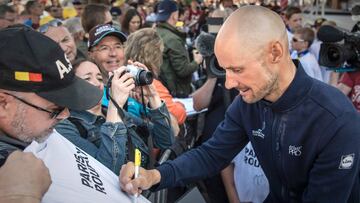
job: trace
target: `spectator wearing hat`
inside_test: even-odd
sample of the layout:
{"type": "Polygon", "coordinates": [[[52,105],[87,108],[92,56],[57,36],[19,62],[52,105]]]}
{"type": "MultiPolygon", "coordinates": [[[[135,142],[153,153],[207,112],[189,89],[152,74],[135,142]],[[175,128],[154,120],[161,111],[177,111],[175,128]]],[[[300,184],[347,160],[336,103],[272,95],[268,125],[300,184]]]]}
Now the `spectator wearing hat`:
{"type": "Polygon", "coordinates": [[[119,29],[120,31],[121,29],[121,22],[120,24],[122,17],[122,12],[120,8],[118,7],[112,7],[110,10],[110,11],[112,18],[113,25],[119,29]]]}
{"type": "Polygon", "coordinates": [[[93,60],[99,65],[105,84],[107,83],[108,73],[113,71],[125,64],[124,48],[124,44],[126,40],[126,36],[121,32],[113,26],[108,24],[101,24],[91,29],[89,33],[88,50],[89,57],[93,60]]]}
{"type": "Polygon", "coordinates": [[[9,138],[9,142],[0,141],[0,143],[6,142],[8,146],[0,144],[1,148],[9,151],[18,149],[22,150],[28,144],[34,140],[40,141],[44,139],[52,132],[51,128],[59,121],[68,116],[68,108],[81,110],[89,108],[97,104],[101,96],[100,91],[74,75],[70,61],[67,56],[57,44],[47,37],[28,28],[22,26],[0,30],[0,37],[7,43],[2,43],[3,48],[0,54],[1,74],[2,78],[0,81],[0,97],[4,103],[12,104],[14,108],[2,110],[7,116],[0,116],[0,128],[2,133],[9,138]],[[12,125],[17,122],[17,125],[12,125]]]}
{"type": "Polygon", "coordinates": [[[157,16],[158,25],[156,29],[164,43],[163,58],[163,62],[160,69],[160,75],[159,77],[162,82],[169,90],[172,96],[181,98],[188,97],[192,90],[191,83],[192,77],[192,73],[198,69],[198,65],[202,62],[202,57],[199,53],[193,52],[194,61],[190,62],[187,51],[185,47],[186,37],[186,33],[177,30],[175,26],[178,19],[178,6],[173,0],[164,0],[158,5],[157,16]]]}
{"type": "Polygon", "coordinates": [[[351,31],[352,32],[359,32],[360,30],[360,5],[355,5],[351,10],[352,20],[356,22],[356,23],[353,27],[351,31]]]}
{"type": "Polygon", "coordinates": [[[71,34],[68,29],[64,25],[61,20],[57,19],[55,19],[43,25],[39,28],[39,32],[50,38],[59,44],[67,56],[69,60],[73,63],[76,59],[80,57],[84,58],[85,56],[81,51],[77,49],[75,42],[71,34]]]}
{"type": "MultiPolygon", "coordinates": [[[[49,38],[25,26],[19,26],[0,30],[0,35],[2,42],[0,46],[0,73],[1,77],[0,84],[0,163],[1,166],[13,151],[18,150],[22,151],[33,141],[42,142],[54,133],[53,128],[59,121],[65,118],[69,115],[68,108],[82,110],[90,108],[97,104],[101,97],[101,92],[95,87],[75,76],[70,62],[60,47],[49,38]]],[[[34,162],[34,165],[38,166],[39,171],[33,175],[39,179],[29,185],[28,178],[20,181],[22,185],[12,194],[8,192],[0,197],[2,203],[4,198],[8,197],[14,201],[14,198],[27,199],[27,202],[40,202],[42,196],[47,190],[50,184],[50,179],[48,171],[42,166],[41,162],[34,162]],[[38,172],[43,172],[43,176],[39,176],[38,172]],[[24,186],[28,185],[29,186],[24,192],[24,186]]],[[[11,176],[16,181],[17,176],[11,176]]],[[[23,168],[25,174],[28,169],[23,168]]],[[[1,182],[5,181],[1,178],[1,182]]],[[[1,185],[0,188],[4,189],[1,185]]]]}

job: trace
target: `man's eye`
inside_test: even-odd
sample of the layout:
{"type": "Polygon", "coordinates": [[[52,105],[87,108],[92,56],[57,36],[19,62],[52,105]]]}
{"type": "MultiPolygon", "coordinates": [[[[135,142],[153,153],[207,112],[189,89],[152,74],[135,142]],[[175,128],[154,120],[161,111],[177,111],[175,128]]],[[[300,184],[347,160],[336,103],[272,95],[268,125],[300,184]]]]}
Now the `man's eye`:
{"type": "Polygon", "coordinates": [[[123,49],[123,45],[117,44],[119,45],[115,45],[115,48],[118,49],[123,49]]]}
{"type": "Polygon", "coordinates": [[[242,71],[242,69],[232,69],[232,72],[237,73],[241,73],[242,71]]]}
{"type": "Polygon", "coordinates": [[[109,47],[105,46],[103,46],[98,49],[101,51],[108,51],[109,49],[109,47]]]}

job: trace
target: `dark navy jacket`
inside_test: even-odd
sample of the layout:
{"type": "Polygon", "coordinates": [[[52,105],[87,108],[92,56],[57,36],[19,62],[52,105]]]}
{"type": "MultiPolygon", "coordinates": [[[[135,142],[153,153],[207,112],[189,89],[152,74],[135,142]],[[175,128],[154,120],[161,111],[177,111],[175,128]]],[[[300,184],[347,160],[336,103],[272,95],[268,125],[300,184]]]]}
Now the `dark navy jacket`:
{"type": "Polygon", "coordinates": [[[227,110],[225,120],[219,125],[212,138],[201,146],[184,154],[175,160],[165,163],[157,168],[161,174],[161,181],[156,190],[166,187],[185,184],[215,174],[229,163],[250,140],[263,169],[270,183],[270,194],[266,202],[347,202],[351,196],[354,202],[359,202],[359,162],[360,140],[360,117],[348,99],[340,91],[306,75],[302,67],[298,66],[294,80],[278,101],[271,103],[262,100],[253,104],[246,103],[238,96],[227,110]]]}

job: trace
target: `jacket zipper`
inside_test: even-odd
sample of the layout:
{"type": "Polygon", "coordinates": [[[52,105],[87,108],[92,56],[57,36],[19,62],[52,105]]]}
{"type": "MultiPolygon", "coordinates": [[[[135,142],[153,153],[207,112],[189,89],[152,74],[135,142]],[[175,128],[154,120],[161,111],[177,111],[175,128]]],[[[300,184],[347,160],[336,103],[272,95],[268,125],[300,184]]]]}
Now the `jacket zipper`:
{"type": "Polygon", "coordinates": [[[273,125],[272,128],[272,134],[274,135],[275,139],[275,150],[274,155],[276,163],[276,168],[277,174],[280,180],[281,186],[281,197],[283,201],[287,202],[288,198],[288,192],[287,187],[283,184],[285,184],[285,180],[282,177],[283,170],[282,169],[282,162],[281,151],[283,144],[281,138],[281,133],[279,133],[279,116],[273,113],[274,119],[273,125]]]}

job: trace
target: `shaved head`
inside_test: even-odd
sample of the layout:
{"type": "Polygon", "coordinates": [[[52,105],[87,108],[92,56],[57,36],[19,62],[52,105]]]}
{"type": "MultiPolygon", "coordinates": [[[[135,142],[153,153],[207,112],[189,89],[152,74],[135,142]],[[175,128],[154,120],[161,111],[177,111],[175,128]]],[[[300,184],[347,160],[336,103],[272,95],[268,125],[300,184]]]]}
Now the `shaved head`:
{"type": "Polygon", "coordinates": [[[272,41],[280,41],[284,46],[284,47],[288,46],[288,42],[287,38],[285,25],[282,20],[280,16],[274,12],[266,8],[259,6],[244,6],[235,11],[225,22],[219,32],[215,44],[215,53],[218,43],[223,43],[227,41],[229,43],[233,43],[232,39],[236,40],[242,47],[246,47],[246,50],[250,52],[255,51],[263,47],[272,41]]]}
{"type": "Polygon", "coordinates": [[[225,86],[229,89],[233,88],[238,89],[243,100],[248,103],[253,103],[263,99],[274,102],[281,96],[291,82],[295,75],[296,68],[290,57],[288,41],[285,26],[280,16],[274,12],[266,8],[259,6],[244,6],[234,12],[225,22],[221,28],[217,36],[214,49],[219,65],[225,69],[226,73],[226,79],[225,86]]]}

